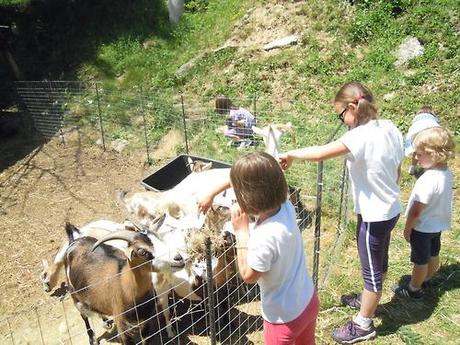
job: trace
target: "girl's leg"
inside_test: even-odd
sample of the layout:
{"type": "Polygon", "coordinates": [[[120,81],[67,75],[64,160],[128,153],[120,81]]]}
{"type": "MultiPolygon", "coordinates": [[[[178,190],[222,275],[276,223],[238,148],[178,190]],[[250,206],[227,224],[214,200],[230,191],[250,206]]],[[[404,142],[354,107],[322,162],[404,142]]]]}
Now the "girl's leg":
{"type": "Polygon", "coordinates": [[[382,291],[374,292],[370,291],[365,288],[364,288],[362,292],[360,313],[362,317],[369,318],[373,318],[382,294],[382,291]]]}
{"type": "Polygon", "coordinates": [[[295,341],[295,345],[312,345],[316,344],[315,341],[315,333],[317,316],[319,312],[319,301],[316,291],[309,305],[306,312],[308,316],[308,320],[304,320],[305,324],[305,329],[297,336],[295,341]]]}
{"type": "Polygon", "coordinates": [[[380,300],[382,287],[384,276],[388,268],[388,249],[392,230],[396,224],[399,215],[387,221],[375,222],[363,222],[360,216],[358,218],[358,235],[357,240],[364,284],[361,303],[360,315],[365,318],[370,318],[374,317],[375,311],[380,300]]]}

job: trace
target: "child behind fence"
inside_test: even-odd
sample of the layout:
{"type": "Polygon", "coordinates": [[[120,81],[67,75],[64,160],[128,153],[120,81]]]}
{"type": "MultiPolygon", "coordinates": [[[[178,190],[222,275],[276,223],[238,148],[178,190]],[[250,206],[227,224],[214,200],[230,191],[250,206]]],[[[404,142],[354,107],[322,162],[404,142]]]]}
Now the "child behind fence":
{"type": "Polygon", "coordinates": [[[451,228],[452,206],[453,176],[447,165],[447,161],[454,156],[454,143],[450,134],[444,129],[439,126],[421,131],[414,139],[415,156],[419,164],[425,171],[416,182],[411,194],[406,212],[406,221],[404,231],[404,238],[411,244],[411,259],[413,266],[411,281],[406,285],[401,285],[394,288],[394,292],[401,297],[419,298],[423,296],[423,287],[428,285],[432,276],[439,269],[439,255],[441,244],[441,233],[451,228]]]}
{"type": "Polygon", "coordinates": [[[227,116],[225,120],[225,126],[221,129],[227,138],[231,139],[230,143],[238,143],[243,147],[251,145],[252,143],[253,132],[252,127],[256,125],[255,117],[247,110],[241,107],[235,106],[229,98],[224,96],[220,96],[216,98],[215,109],[217,113],[227,116]]]}

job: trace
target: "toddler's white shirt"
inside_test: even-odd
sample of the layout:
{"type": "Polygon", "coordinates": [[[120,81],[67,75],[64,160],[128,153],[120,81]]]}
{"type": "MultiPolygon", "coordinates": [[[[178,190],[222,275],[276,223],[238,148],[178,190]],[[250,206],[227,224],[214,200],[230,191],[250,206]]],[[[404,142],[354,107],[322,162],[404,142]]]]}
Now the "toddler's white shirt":
{"type": "Polygon", "coordinates": [[[451,228],[453,189],[453,176],[450,170],[446,169],[441,170],[435,169],[429,169],[417,180],[411,194],[406,211],[406,218],[414,200],[426,205],[415,226],[415,230],[426,233],[434,233],[449,229],[451,228]]]}

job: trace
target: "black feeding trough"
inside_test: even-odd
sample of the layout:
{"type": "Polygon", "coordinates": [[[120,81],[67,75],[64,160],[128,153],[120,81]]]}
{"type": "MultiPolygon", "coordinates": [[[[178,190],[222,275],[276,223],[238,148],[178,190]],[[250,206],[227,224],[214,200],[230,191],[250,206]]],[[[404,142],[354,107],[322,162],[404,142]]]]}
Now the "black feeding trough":
{"type": "Polygon", "coordinates": [[[154,172],[154,173],[143,179],[141,183],[146,189],[156,191],[163,191],[168,190],[174,187],[182,181],[187,176],[191,173],[191,161],[201,161],[205,163],[212,162],[212,168],[229,168],[232,166],[227,163],[206,158],[197,156],[183,154],[178,156],[165,165],[154,172]]]}

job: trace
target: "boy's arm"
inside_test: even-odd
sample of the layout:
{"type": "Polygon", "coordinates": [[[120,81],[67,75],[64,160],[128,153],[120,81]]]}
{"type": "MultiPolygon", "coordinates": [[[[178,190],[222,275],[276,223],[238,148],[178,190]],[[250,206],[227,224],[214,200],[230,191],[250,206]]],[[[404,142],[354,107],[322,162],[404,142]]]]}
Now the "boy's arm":
{"type": "Polygon", "coordinates": [[[414,201],[414,202],[411,206],[407,216],[404,231],[404,237],[406,241],[410,242],[410,238],[412,231],[426,206],[426,204],[424,204],[418,201],[414,201]]]}

